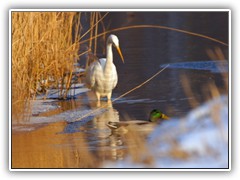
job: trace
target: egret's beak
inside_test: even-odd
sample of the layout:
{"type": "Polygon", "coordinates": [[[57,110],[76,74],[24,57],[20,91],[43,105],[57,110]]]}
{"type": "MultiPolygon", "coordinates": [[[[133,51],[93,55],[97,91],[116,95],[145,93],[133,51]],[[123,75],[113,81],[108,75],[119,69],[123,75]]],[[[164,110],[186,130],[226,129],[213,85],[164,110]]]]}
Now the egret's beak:
{"type": "Polygon", "coordinates": [[[124,64],[124,59],[119,46],[116,46],[116,48],[124,64]]]}
{"type": "Polygon", "coordinates": [[[170,118],[164,114],[162,114],[162,119],[168,120],[170,118]]]}

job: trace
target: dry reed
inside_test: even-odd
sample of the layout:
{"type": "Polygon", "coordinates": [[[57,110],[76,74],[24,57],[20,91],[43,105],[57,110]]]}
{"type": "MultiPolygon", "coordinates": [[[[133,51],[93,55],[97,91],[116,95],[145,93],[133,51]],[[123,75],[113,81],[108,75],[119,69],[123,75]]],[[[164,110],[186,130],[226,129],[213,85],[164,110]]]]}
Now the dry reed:
{"type": "MultiPolygon", "coordinates": [[[[29,100],[34,99],[37,93],[46,92],[49,87],[59,88],[59,98],[66,98],[68,91],[72,84],[71,80],[73,75],[74,64],[80,57],[79,53],[81,33],[82,28],[81,23],[81,19],[82,13],[74,12],[12,12],[11,16],[12,44],[11,52],[12,58],[12,114],[14,119],[24,118],[24,115],[29,108],[29,100]]],[[[89,13],[84,16],[91,16],[90,20],[90,36],[89,45],[91,50],[93,38],[93,31],[95,35],[98,33],[98,23],[107,15],[105,14],[102,18],[100,13],[89,13]]],[[[96,52],[96,39],[95,42],[94,52],[96,52]]],[[[85,36],[89,32],[85,32],[85,36]]]]}
{"type": "MultiPolygon", "coordinates": [[[[212,41],[216,42],[224,46],[228,46],[228,44],[224,42],[217,39],[213,38],[212,37],[197,33],[180,29],[165,26],[155,25],[134,25],[130,26],[122,27],[110,30],[104,31],[103,33],[99,33],[98,35],[92,37],[93,39],[97,38],[101,36],[105,36],[108,33],[110,33],[118,31],[126,30],[130,29],[149,28],[163,29],[167,30],[174,31],[181,33],[183,33],[189,35],[200,37],[212,41]]],[[[86,39],[88,40],[81,41],[81,43],[84,43],[90,39],[86,39]]]]}
{"type": "Polygon", "coordinates": [[[70,85],[70,81],[73,64],[75,59],[78,58],[78,54],[79,44],[77,42],[79,38],[79,24],[80,14],[72,12],[12,12],[12,110],[13,118],[18,118],[19,115],[23,115],[26,108],[27,103],[31,96],[35,96],[40,90],[46,90],[50,85],[50,80],[55,87],[58,87],[59,80],[65,81],[66,87],[68,89],[70,85]],[[70,76],[65,76],[70,73],[70,76]]]}
{"type": "MultiPolygon", "coordinates": [[[[206,80],[205,86],[202,87],[202,91],[205,99],[206,101],[214,98],[218,97],[223,94],[228,94],[228,73],[223,71],[225,67],[222,67],[221,64],[219,65],[217,65],[217,67],[221,73],[222,78],[224,85],[224,87],[220,88],[219,86],[218,88],[214,80],[207,82],[206,80]]],[[[191,97],[191,99],[189,99],[189,103],[192,108],[199,106],[201,104],[194,95],[195,94],[192,89],[191,84],[191,79],[185,75],[181,75],[181,78],[182,86],[187,97],[191,97]]],[[[223,51],[219,47],[215,47],[214,50],[208,49],[206,51],[207,54],[211,60],[226,60],[226,58],[224,55],[223,51]]]]}

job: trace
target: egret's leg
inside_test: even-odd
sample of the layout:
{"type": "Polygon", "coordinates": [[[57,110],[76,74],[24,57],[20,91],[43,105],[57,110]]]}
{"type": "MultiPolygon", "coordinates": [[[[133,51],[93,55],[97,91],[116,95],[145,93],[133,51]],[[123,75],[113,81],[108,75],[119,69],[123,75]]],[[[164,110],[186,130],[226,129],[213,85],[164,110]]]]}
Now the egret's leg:
{"type": "Polygon", "coordinates": [[[99,108],[101,106],[101,102],[99,101],[97,101],[96,107],[99,108]]]}
{"type": "Polygon", "coordinates": [[[107,94],[107,98],[108,102],[112,102],[111,101],[112,92],[111,92],[107,94]]]}
{"type": "Polygon", "coordinates": [[[100,102],[100,93],[96,92],[97,100],[97,107],[100,107],[101,103],[100,102]]]}
{"type": "Polygon", "coordinates": [[[97,101],[100,101],[100,93],[96,92],[95,93],[97,97],[97,101]]]}

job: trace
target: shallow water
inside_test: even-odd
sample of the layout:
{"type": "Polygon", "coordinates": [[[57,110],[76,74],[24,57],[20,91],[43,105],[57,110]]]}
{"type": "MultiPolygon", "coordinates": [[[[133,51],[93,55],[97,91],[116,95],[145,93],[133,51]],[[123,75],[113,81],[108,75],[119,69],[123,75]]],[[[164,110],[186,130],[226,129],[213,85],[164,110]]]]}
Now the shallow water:
{"type": "MultiPolygon", "coordinates": [[[[228,47],[202,38],[167,30],[146,28],[148,29],[131,29],[114,33],[119,37],[122,52],[125,60],[124,65],[114,49],[114,63],[116,64],[119,77],[118,85],[113,92],[113,100],[148,79],[165,65],[170,64],[168,68],[166,69],[155,78],[140,88],[115,102],[103,112],[95,116],[90,116],[80,121],[70,121],[70,116],[76,112],[81,112],[92,109],[96,109],[95,95],[91,92],[83,93],[73,100],[54,102],[53,103],[61,107],[60,111],[54,111],[53,114],[40,114],[40,116],[48,116],[62,112],[69,112],[69,120],[68,113],[63,116],[59,115],[60,121],[52,123],[39,123],[32,125],[20,125],[24,127],[19,131],[16,127],[12,134],[12,167],[39,168],[91,168],[98,167],[104,162],[108,160],[120,160],[126,158],[130,151],[129,147],[135,146],[134,141],[129,143],[126,135],[112,135],[110,130],[105,124],[109,121],[123,121],[127,118],[134,119],[147,120],[149,112],[153,109],[159,109],[170,117],[180,117],[185,115],[193,108],[193,104],[200,104],[208,99],[209,95],[208,88],[208,84],[214,82],[216,86],[224,91],[225,85],[223,73],[226,73],[228,63],[225,60],[224,71],[216,71],[216,65],[215,61],[211,64],[210,59],[205,50],[219,47],[222,51],[227,61],[228,59],[228,47]],[[198,64],[191,64],[195,62],[200,62],[200,69],[198,64]],[[186,88],[186,81],[191,90],[186,88]]],[[[111,21],[110,29],[123,26],[141,24],[155,24],[168,26],[204,34],[218,39],[228,43],[228,18],[226,13],[217,13],[213,14],[209,13],[179,13],[175,12],[169,13],[126,13],[114,12],[106,19],[106,23],[111,21]]],[[[102,53],[100,46],[98,54],[102,53]]],[[[102,105],[107,105],[103,100],[102,105]]],[[[219,61],[220,64],[224,61],[219,61]]]]}

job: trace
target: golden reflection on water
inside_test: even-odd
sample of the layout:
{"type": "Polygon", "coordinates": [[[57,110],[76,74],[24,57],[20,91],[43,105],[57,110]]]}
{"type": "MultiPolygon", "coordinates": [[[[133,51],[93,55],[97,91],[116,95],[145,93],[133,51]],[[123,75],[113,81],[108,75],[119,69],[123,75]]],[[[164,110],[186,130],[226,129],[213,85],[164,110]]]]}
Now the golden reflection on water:
{"type": "Polygon", "coordinates": [[[61,134],[66,124],[65,122],[58,122],[46,126],[37,130],[29,132],[20,132],[12,134],[12,168],[86,168],[96,166],[100,165],[88,150],[87,145],[84,140],[84,133],[61,134]]]}
{"type": "MultiPolygon", "coordinates": [[[[123,160],[129,155],[136,159],[137,159],[134,155],[138,151],[142,153],[137,153],[137,156],[142,157],[146,152],[142,146],[144,138],[143,138],[138,134],[114,134],[106,125],[108,121],[119,122],[119,112],[110,104],[105,104],[108,102],[102,102],[101,106],[107,110],[102,113],[97,115],[87,122],[82,124],[81,120],[76,122],[69,123],[65,121],[39,125],[26,125],[28,130],[21,131],[21,125],[18,129],[15,124],[12,133],[12,168],[100,168],[105,162],[123,160]]],[[[90,103],[90,107],[94,110],[96,105],[90,103]]]]}
{"type": "Polygon", "coordinates": [[[69,124],[65,121],[47,124],[39,127],[32,131],[12,131],[12,168],[96,168],[100,167],[102,163],[111,160],[122,160],[126,155],[126,149],[122,140],[122,136],[118,135],[112,135],[110,130],[106,125],[107,121],[111,120],[114,121],[119,121],[119,116],[117,111],[111,106],[109,106],[107,111],[95,117],[87,123],[76,128],[79,130],[73,133],[65,132],[66,128],[69,124]]]}

